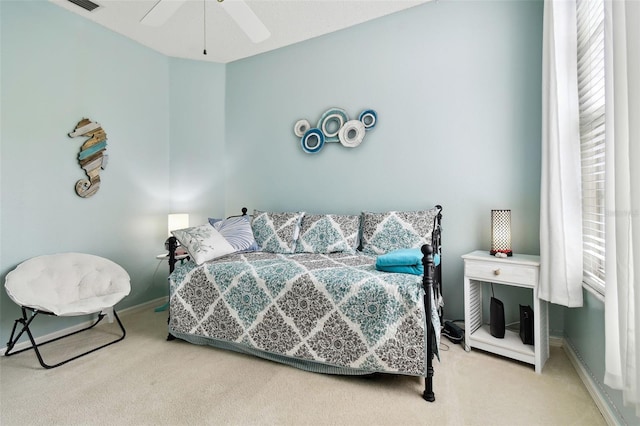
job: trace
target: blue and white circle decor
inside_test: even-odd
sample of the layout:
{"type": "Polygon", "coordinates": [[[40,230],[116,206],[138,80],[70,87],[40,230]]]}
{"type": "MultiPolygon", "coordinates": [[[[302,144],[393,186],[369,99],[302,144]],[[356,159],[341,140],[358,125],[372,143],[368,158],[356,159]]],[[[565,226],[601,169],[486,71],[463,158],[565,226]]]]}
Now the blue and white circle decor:
{"type": "Polygon", "coordinates": [[[348,117],[346,113],[343,109],[333,108],[325,112],[318,121],[317,128],[321,129],[325,137],[325,142],[339,142],[338,135],[340,130],[348,120],[348,117]]]}
{"type": "Polygon", "coordinates": [[[339,138],[340,142],[343,146],[351,148],[359,146],[363,140],[365,133],[365,125],[361,121],[357,120],[349,120],[344,126],[340,128],[339,134],[339,138]]]}
{"type": "Polygon", "coordinates": [[[302,148],[306,153],[313,154],[317,153],[323,148],[325,143],[340,143],[343,147],[352,148],[359,146],[363,140],[366,131],[373,129],[377,123],[377,115],[375,111],[370,109],[365,110],[360,113],[357,120],[350,120],[344,109],[334,107],[329,109],[323,113],[315,128],[311,128],[309,121],[305,119],[301,119],[296,122],[294,126],[294,134],[300,138],[302,148]]]}
{"type": "Polygon", "coordinates": [[[359,116],[359,120],[363,123],[365,130],[370,130],[374,128],[376,124],[377,119],[377,115],[375,111],[373,110],[366,110],[361,112],[359,116]]]}
{"type": "Polygon", "coordinates": [[[321,130],[316,128],[311,129],[307,130],[301,139],[301,144],[302,148],[305,152],[310,154],[314,154],[318,152],[323,148],[325,141],[324,135],[321,130]]]}
{"type": "Polygon", "coordinates": [[[310,122],[304,119],[301,119],[296,122],[294,126],[294,133],[295,133],[297,137],[303,137],[306,132],[311,128],[310,122]]]}

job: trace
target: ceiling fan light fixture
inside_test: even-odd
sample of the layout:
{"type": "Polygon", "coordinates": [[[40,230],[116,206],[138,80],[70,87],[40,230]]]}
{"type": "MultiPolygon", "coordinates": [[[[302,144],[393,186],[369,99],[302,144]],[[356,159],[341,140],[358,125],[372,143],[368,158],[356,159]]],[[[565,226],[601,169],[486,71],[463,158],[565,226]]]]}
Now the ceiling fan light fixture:
{"type": "Polygon", "coordinates": [[[183,4],[185,0],[174,0],[168,1],[158,0],[156,4],[145,14],[139,22],[145,25],[156,27],[162,26],[183,4]]]}
{"type": "Polygon", "coordinates": [[[203,0],[203,44],[204,46],[203,51],[203,55],[207,55],[206,46],[206,0],[203,0]]]}
{"type": "Polygon", "coordinates": [[[252,42],[257,44],[266,40],[272,35],[264,24],[244,1],[232,0],[218,0],[220,5],[246,34],[252,42]]]}
{"type": "MultiPolygon", "coordinates": [[[[244,0],[217,0],[220,5],[242,30],[253,43],[261,43],[271,36],[270,32],[264,24],[246,3],[244,0]]],[[[148,26],[159,27],[165,24],[187,0],[157,0],[153,7],[141,18],[140,23],[148,26]]],[[[89,1],[87,0],[76,0],[79,1],[89,1]]]]}

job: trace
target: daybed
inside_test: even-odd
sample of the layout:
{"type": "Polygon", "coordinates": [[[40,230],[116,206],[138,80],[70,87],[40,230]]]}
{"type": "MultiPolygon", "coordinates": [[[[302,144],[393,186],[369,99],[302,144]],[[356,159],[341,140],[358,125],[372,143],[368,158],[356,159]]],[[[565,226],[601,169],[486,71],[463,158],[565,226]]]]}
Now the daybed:
{"type": "Polygon", "coordinates": [[[435,400],[432,384],[433,369],[432,360],[438,349],[440,327],[439,308],[441,304],[441,206],[422,211],[373,213],[366,212],[358,215],[317,215],[300,212],[278,213],[255,211],[253,216],[237,216],[174,232],[178,242],[189,251],[190,260],[174,267],[175,239],[169,240],[171,265],[169,334],[184,341],[247,353],[314,372],[351,375],[381,372],[425,377],[424,400],[435,400]],[[422,274],[388,272],[376,269],[377,260],[391,257],[401,249],[420,249],[417,269],[422,274]]]}

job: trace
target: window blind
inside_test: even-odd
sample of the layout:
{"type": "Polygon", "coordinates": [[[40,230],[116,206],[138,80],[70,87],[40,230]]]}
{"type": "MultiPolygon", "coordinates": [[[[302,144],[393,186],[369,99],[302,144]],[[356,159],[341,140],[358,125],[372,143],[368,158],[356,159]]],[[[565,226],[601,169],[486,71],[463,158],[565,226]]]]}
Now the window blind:
{"type": "Polygon", "coordinates": [[[584,282],[600,293],[604,295],[605,275],[605,225],[604,186],[605,172],[605,114],[604,43],[604,0],[577,0],[577,41],[579,114],[580,128],[582,179],[583,238],[584,282]]]}

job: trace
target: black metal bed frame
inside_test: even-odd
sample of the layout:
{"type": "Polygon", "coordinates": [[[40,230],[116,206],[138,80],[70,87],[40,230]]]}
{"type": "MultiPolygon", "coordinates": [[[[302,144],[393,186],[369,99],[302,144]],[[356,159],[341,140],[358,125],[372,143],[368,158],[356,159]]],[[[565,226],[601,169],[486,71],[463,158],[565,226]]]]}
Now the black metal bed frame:
{"type": "Polygon", "coordinates": [[[434,300],[437,302],[442,293],[441,278],[442,257],[441,254],[441,231],[442,207],[437,204],[438,213],[434,219],[434,228],[432,234],[432,238],[431,245],[426,244],[422,246],[424,273],[423,278],[425,317],[427,332],[427,370],[425,378],[425,389],[422,396],[426,401],[431,402],[435,401],[435,395],[433,389],[433,377],[434,373],[433,362],[434,355],[433,346],[435,343],[435,332],[430,314],[434,308],[438,311],[439,316],[442,322],[442,311],[436,306],[431,306],[431,299],[430,295],[433,290],[434,300]],[[439,261],[437,266],[434,262],[434,255],[439,255],[439,261]]]}
{"type": "MultiPolygon", "coordinates": [[[[442,262],[441,231],[442,209],[442,205],[436,205],[438,212],[434,220],[434,225],[432,236],[431,245],[427,244],[422,246],[424,272],[423,279],[425,318],[427,330],[427,370],[425,378],[425,388],[422,395],[423,399],[429,402],[435,402],[435,394],[433,390],[433,380],[434,370],[433,366],[435,334],[430,314],[433,309],[437,309],[441,322],[443,317],[441,309],[436,306],[432,306],[430,294],[432,290],[436,304],[442,294],[442,262]],[[438,265],[434,265],[434,255],[439,255],[439,260],[438,265]]],[[[167,247],[169,251],[169,264],[170,274],[174,271],[176,262],[175,253],[178,246],[177,239],[172,236],[167,241],[167,247]]],[[[229,217],[247,216],[247,208],[242,208],[242,214],[229,217]]],[[[169,334],[166,340],[172,340],[176,338],[169,334]]]]}

